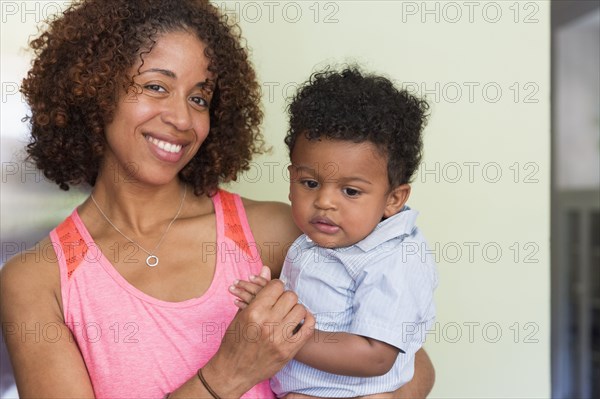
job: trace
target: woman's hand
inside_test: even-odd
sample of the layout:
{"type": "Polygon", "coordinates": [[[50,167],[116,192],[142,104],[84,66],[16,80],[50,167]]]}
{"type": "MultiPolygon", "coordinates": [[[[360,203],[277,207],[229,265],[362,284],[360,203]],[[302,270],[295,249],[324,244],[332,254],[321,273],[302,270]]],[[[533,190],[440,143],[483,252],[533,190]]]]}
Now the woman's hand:
{"type": "Polygon", "coordinates": [[[272,280],[265,285],[246,308],[237,313],[224,335],[221,346],[215,355],[203,369],[204,376],[222,397],[237,397],[259,382],[271,377],[293,358],[298,351],[313,334],[315,323],[314,316],[298,303],[297,295],[290,291],[284,291],[284,284],[279,280],[272,280]],[[302,326],[293,334],[298,325],[303,322],[302,326]]]}

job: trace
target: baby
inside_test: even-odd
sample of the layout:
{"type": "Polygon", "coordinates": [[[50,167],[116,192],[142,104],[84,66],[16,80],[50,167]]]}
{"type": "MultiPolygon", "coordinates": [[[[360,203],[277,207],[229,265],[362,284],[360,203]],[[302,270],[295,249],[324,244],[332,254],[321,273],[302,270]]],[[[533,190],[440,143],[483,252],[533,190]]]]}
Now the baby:
{"type": "MultiPolygon", "coordinates": [[[[433,322],[435,314],[433,292],[437,285],[436,268],[423,236],[415,224],[418,213],[405,205],[412,190],[409,183],[420,162],[422,146],[422,130],[426,121],[427,103],[396,87],[385,77],[365,75],[355,67],[339,71],[327,70],[314,74],[299,90],[289,108],[291,126],[285,139],[290,153],[290,199],[294,221],[304,234],[295,241],[288,252],[281,276],[288,289],[296,292],[301,303],[313,313],[317,321],[315,336],[271,381],[271,387],[279,398],[291,392],[320,397],[348,397],[393,391],[412,379],[414,368],[414,354],[423,344],[426,330],[433,322]]],[[[243,309],[267,280],[255,275],[251,281],[237,281],[232,291],[239,298],[235,303],[243,309]]]]}

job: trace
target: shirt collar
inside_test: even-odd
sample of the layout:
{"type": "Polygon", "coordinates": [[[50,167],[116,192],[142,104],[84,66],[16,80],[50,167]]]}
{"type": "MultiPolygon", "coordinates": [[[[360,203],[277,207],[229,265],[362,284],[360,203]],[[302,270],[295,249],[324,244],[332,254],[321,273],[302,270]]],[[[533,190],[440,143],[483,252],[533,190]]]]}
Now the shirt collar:
{"type": "MultiPolygon", "coordinates": [[[[365,253],[380,245],[394,238],[410,235],[414,229],[416,220],[419,212],[405,205],[400,212],[380,222],[370,234],[362,240],[355,244],[348,247],[330,249],[336,251],[344,251],[356,246],[365,253]]],[[[310,248],[317,245],[305,234],[306,246],[310,248]]]]}
{"type": "Polygon", "coordinates": [[[418,215],[418,211],[414,210],[407,206],[404,206],[400,212],[379,223],[373,231],[366,237],[354,245],[365,252],[369,251],[378,246],[394,238],[405,236],[411,234],[415,226],[416,219],[418,215]]]}

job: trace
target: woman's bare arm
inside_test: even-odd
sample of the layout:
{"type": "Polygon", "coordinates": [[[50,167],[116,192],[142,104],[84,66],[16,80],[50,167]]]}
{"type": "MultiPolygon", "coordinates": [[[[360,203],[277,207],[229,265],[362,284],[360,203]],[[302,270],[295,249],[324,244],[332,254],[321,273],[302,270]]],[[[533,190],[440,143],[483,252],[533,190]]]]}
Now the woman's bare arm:
{"type": "Polygon", "coordinates": [[[247,214],[249,223],[255,239],[260,250],[262,262],[271,269],[271,274],[273,278],[278,278],[280,274],[287,252],[292,243],[301,235],[301,232],[294,223],[291,214],[291,207],[287,204],[276,202],[261,202],[244,199],[244,204],[247,214]]]}
{"type": "Polygon", "coordinates": [[[435,371],[432,363],[428,355],[425,350],[421,348],[415,355],[415,372],[412,380],[393,393],[392,398],[403,399],[423,399],[427,397],[433,388],[435,380],[435,371]]]}
{"type": "Polygon", "coordinates": [[[63,318],[60,294],[60,281],[58,265],[49,240],[45,239],[33,248],[18,255],[7,262],[0,272],[0,316],[4,336],[11,361],[20,397],[61,398],[94,398],[93,389],[81,354],[63,318]]]}

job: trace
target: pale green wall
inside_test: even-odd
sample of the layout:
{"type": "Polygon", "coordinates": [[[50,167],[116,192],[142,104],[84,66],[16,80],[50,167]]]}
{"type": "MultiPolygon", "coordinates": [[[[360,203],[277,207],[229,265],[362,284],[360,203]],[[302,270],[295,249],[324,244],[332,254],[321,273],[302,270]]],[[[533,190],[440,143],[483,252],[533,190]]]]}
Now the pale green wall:
{"type": "Polygon", "coordinates": [[[253,51],[252,57],[265,90],[265,136],[274,149],[271,155],[257,159],[250,173],[232,188],[250,198],[287,200],[287,185],[284,178],[287,153],[282,141],[287,127],[283,87],[289,87],[289,93],[314,70],[328,63],[358,62],[371,71],[380,72],[427,95],[432,105],[432,115],[425,134],[425,162],[414,183],[410,205],[420,211],[419,223],[439,258],[440,285],[436,297],[438,308],[438,333],[429,335],[426,347],[436,365],[437,381],[431,398],[550,397],[549,205],[550,197],[550,2],[448,2],[354,1],[320,2],[294,2],[216,2],[222,9],[239,10],[242,29],[253,51]],[[267,96],[269,87],[276,87],[273,97],[267,96]],[[327,14],[336,21],[325,22],[327,14]],[[315,9],[320,11],[315,23],[315,9]],[[496,88],[502,91],[496,99],[496,88]]]}
{"type": "MultiPolygon", "coordinates": [[[[415,181],[410,205],[422,212],[418,222],[438,256],[440,283],[436,296],[439,322],[437,334],[430,334],[426,347],[436,366],[437,381],[431,398],[550,397],[549,264],[550,112],[550,35],[550,2],[435,2],[367,1],[213,2],[224,10],[239,10],[241,28],[252,50],[252,57],[264,89],[265,135],[274,152],[255,160],[252,170],[231,188],[251,198],[287,201],[286,165],[287,155],[282,140],[287,128],[283,87],[292,95],[295,84],[304,81],[312,71],[329,63],[359,62],[369,71],[380,72],[427,95],[432,105],[432,116],[426,131],[424,164],[415,181]]],[[[23,46],[39,20],[65,2],[38,2],[38,10],[25,15],[22,2],[2,2],[2,69],[3,93],[26,72],[27,57],[17,49],[23,46]],[[9,3],[17,6],[16,12],[4,8],[9,3]]],[[[22,107],[13,95],[2,100],[2,138],[18,133],[22,107]]]]}

